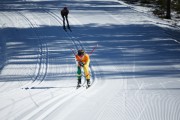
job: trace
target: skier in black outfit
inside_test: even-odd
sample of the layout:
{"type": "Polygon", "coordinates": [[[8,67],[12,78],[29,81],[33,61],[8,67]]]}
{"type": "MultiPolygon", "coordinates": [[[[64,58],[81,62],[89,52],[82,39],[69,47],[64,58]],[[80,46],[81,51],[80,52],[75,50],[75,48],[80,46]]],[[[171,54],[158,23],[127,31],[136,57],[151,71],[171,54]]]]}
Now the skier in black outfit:
{"type": "Polygon", "coordinates": [[[65,24],[65,18],[66,20],[68,29],[70,29],[68,18],[69,10],[68,11],[67,7],[64,7],[61,11],[61,15],[63,19],[63,28],[66,29],[65,24]]]}

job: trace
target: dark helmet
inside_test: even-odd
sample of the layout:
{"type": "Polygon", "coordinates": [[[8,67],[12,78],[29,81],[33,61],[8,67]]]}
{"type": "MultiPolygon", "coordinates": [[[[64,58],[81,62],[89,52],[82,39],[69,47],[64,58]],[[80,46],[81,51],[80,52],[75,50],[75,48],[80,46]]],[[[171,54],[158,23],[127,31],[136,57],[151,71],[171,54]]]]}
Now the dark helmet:
{"type": "Polygon", "coordinates": [[[84,55],[85,51],[84,53],[84,50],[78,50],[78,54],[79,56],[84,55]]]}
{"type": "Polygon", "coordinates": [[[67,7],[64,7],[64,10],[67,10],[67,7]]]}

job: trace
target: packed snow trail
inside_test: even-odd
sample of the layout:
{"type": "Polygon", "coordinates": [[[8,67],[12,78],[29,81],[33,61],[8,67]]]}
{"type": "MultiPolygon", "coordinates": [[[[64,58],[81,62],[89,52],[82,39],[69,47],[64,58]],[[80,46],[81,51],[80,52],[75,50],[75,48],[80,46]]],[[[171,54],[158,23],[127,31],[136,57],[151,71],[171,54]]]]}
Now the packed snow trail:
{"type": "Polygon", "coordinates": [[[112,0],[97,1],[83,0],[49,1],[35,0],[16,0],[12,1],[2,0],[0,2],[0,65],[0,116],[1,120],[179,120],[180,102],[180,55],[180,47],[178,35],[171,31],[175,29],[167,25],[158,24],[163,21],[152,16],[136,11],[120,1],[112,0]],[[81,87],[76,89],[77,82],[76,77],[76,68],[74,56],[71,50],[84,49],[89,53],[98,43],[98,47],[91,56],[91,66],[90,66],[92,85],[90,88],[81,87]],[[69,20],[72,31],[65,32],[62,27],[62,21],[59,10],[66,6],[70,9],[69,20]]]}

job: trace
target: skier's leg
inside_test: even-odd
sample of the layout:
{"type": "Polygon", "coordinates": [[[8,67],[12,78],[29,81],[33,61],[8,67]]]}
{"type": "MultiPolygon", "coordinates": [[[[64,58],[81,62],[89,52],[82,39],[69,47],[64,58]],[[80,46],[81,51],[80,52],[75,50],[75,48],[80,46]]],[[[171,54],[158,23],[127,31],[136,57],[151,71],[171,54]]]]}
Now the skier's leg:
{"type": "Polygon", "coordinates": [[[67,27],[70,29],[68,18],[68,16],[65,16],[67,24],[67,27]]]}
{"type": "Polygon", "coordinates": [[[62,16],[63,20],[63,27],[65,30],[65,16],[62,16]]]}
{"type": "Polygon", "coordinates": [[[82,77],[81,71],[81,67],[79,65],[77,68],[77,73],[78,85],[81,84],[81,75],[82,77]]]}
{"type": "Polygon", "coordinates": [[[86,64],[86,66],[85,64],[83,68],[87,82],[87,85],[90,85],[90,76],[89,67],[89,63],[86,64]]]}

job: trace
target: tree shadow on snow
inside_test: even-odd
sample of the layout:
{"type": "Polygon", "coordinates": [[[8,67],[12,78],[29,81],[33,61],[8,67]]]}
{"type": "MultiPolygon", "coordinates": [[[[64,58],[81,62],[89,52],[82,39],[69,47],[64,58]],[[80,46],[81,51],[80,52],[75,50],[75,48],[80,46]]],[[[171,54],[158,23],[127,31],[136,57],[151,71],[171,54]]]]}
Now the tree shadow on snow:
{"type": "MultiPolygon", "coordinates": [[[[58,0],[51,0],[49,1],[45,0],[37,1],[33,1],[15,0],[1,0],[0,3],[1,8],[0,11],[16,11],[27,10],[31,11],[44,9],[49,10],[53,10],[61,9],[65,6],[68,6],[70,10],[99,10],[97,9],[102,10],[102,8],[108,10],[117,9],[116,6],[111,6],[114,5],[119,5],[120,3],[112,1],[84,1],[78,0],[80,1],[75,0],[77,1],[58,0]]],[[[123,7],[123,9],[128,9],[124,7],[123,7]]],[[[122,7],[121,8],[122,10],[122,7]]]]}
{"type": "MultiPolygon", "coordinates": [[[[61,80],[65,78],[69,78],[76,79],[76,68],[73,54],[69,47],[74,49],[83,47],[89,54],[96,44],[100,45],[91,56],[91,65],[98,68],[96,75],[100,75],[105,78],[121,80],[123,75],[127,78],[135,77],[138,78],[164,77],[169,78],[180,78],[179,69],[180,52],[179,45],[165,32],[158,27],[150,24],[132,24],[124,25],[102,24],[86,24],[82,25],[73,25],[72,28],[73,32],[68,32],[68,34],[63,30],[61,25],[57,26],[42,26],[35,28],[30,27],[28,28],[14,28],[12,27],[1,29],[1,35],[3,32],[2,40],[0,43],[1,48],[0,51],[2,55],[0,57],[1,71],[0,81],[28,81],[61,80]],[[10,70],[10,73],[6,73],[3,69],[10,70]],[[79,45],[74,46],[73,40],[79,45]],[[7,36],[10,34],[15,37],[7,36]],[[81,40],[81,44],[77,42],[81,40]]],[[[128,9],[124,7],[118,9],[107,5],[116,5],[118,2],[88,1],[74,1],[74,3],[66,1],[57,1],[59,0],[49,1],[23,2],[19,0],[11,1],[13,0],[1,1],[1,11],[22,11],[27,10],[35,12],[39,12],[38,9],[49,10],[57,10],[65,5],[69,5],[71,10],[102,10],[111,11],[116,9],[119,10],[128,9]]]]}
{"type": "Polygon", "coordinates": [[[173,77],[177,78],[180,77],[179,70],[175,68],[177,64],[178,67],[180,58],[179,53],[179,45],[170,38],[164,33],[160,33],[156,26],[150,25],[119,25],[97,26],[93,24],[82,26],[72,26],[74,31],[71,36],[67,37],[65,32],[58,26],[44,26],[36,28],[37,34],[33,34],[34,28],[19,29],[17,28],[7,28],[3,29],[4,35],[8,35],[10,31],[13,36],[19,35],[21,39],[18,39],[6,36],[4,39],[6,38],[5,42],[1,42],[2,53],[1,60],[4,60],[4,65],[9,66],[12,71],[26,71],[25,76],[18,73],[12,73],[17,77],[7,77],[1,76],[1,80],[7,78],[11,81],[10,79],[15,80],[14,78],[21,80],[20,76],[23,76],[24,80],[31,78],[37,80],[39,76],[48,78],[52,80],[57,80],[58,77],[67,76],[73,76],[76,74],[75,71],[71,71],[75,66],[74,57],[71,50],[66,48],[71,48],[75,49],[72,43],[71,37],[76,37],[75,41],[80,40],[84,49],[89,53],[97,43],[99,45],[95,52],[91,56],[92,60],[91,64],[100,66],[103,70],[98,72],[108,76],[113,76],[115,77],[123,74],[123,75],[131,77],[135,75],[137,77],[173,77]],[[62,67],[58,74],[52,72],[47,70],[53,65],[62,67]],[[133,67],[137,68],[133,71],[133,67]],[[41,31],[47,31],[45,32],[39,32],[41,31]],[[45,76],[41,76],[42,73],[45,76]],[[37,78],[34,76],[37,75],[37,78]]]}

